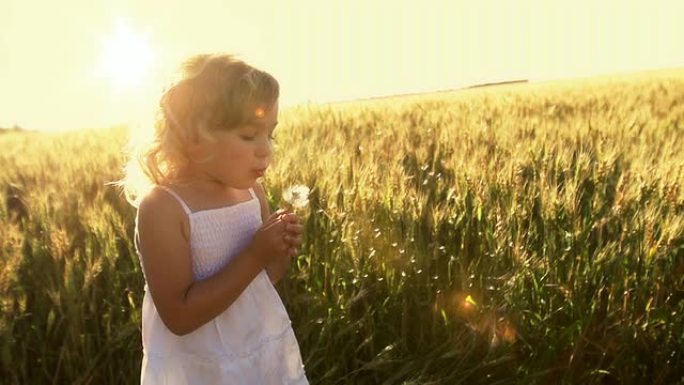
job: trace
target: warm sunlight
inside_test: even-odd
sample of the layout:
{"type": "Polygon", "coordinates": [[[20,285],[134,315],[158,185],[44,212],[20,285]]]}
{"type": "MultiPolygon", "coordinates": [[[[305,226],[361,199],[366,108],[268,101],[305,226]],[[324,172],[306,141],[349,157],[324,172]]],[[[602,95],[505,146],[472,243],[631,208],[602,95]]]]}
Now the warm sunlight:
{"type": "Polygon", "coordinates": [[[275,75],[281,86],[281,106],[349,100],[392,95],[456,89],[478,84],[525,79],[533,82],[649,70],[684,67],[684,54],[680,41],[684,31],[680,15],[684,14],[684,2],[677,0],[576,0],[567,2],[539,0],[417,1],[374,0],[301,0],[294,2],[271,0],[232,1],[198,0],[190,2],[121,1],[72,0],[67,8],[61,3],[38,0],[0,0],[0,127],[18,126],[42,130],[58,130],[127,124],[151,113],[160,93],[182,59],[194,54],[208,52],[230,52],[275,75]]]}
{"type": "Polygon", "coordinates": [[[154,59],[154,54],[145,36],[138,32],[133,30],[127,25],[123,23],[119,23],[114,33],[104,40],[103,49],[100,65],[100,74],[104,77],[111,79],[112,91],[116,94],[137,89],[141,84],[148,73],[154,59]]]}

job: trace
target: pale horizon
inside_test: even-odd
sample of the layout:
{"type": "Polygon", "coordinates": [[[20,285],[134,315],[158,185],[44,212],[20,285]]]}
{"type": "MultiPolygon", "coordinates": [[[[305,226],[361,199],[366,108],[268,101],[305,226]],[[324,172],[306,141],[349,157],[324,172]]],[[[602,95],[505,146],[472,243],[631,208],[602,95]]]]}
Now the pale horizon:
{"type": "Polygon", "coordinates": [[[73,0],[44,4],[36,0],[2,0],[0,7],[0,126],[50,131],[106,127],[139,121],[151,114],[162,89],[181,60],[193,54],[208,52],[229,52],[273,74],[281,84],[281,103],[284,107],[306,103],[321,103],[456,89],[483,83],[517,80],[541,81],[684,67],[684,53],[677,38],[684,36],[684,28],[678,19],[684,12],[684,2],[655,0],[555,3],[532,0],[511,1],[497,0],[464,2],[440,1],[367,1],[357,0],[318,2],[314,0],[285,2],[255,1],[248,3],[225,1],[197,1],[187,4],[153,1],[109,1],[105,3],[73,0]]]}

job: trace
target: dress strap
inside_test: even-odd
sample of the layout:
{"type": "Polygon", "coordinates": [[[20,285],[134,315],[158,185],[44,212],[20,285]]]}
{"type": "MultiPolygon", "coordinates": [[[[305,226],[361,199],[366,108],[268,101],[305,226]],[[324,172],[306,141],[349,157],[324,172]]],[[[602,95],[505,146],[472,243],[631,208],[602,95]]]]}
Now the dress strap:
{"type": "Polygon", "coordinates": [[[168,187],[160,185],[157,186],[167,192],[175,198],[180,204],[187,215],[189,216],[192,212],[185,202],[184,201],[178,194],[168,187]]]}
{"type": "Polygon", "coordinates": [[[249,188],[248,191],[249,189],[250,195],[251,195],[253,199],[257,199],[258,201],[258,199],[253,189],[254,188],[249,188]]]}

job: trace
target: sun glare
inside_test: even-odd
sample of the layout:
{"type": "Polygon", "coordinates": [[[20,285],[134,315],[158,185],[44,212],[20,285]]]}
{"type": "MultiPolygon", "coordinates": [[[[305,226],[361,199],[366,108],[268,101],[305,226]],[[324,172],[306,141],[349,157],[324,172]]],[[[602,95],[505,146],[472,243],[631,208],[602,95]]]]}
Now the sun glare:
{"type": "Polygon", "coordinates": [[[153,63],[154,58],[154,54],[145,36],[136,31],[132,30],[128,25],[120,23],[112,35],[105,39],[103,43],[103,48],[100,65],[100,72],[103,77],[110,79],[113,92],[118,93],[135,90],[139,88],[147,75],[153,63]]]}

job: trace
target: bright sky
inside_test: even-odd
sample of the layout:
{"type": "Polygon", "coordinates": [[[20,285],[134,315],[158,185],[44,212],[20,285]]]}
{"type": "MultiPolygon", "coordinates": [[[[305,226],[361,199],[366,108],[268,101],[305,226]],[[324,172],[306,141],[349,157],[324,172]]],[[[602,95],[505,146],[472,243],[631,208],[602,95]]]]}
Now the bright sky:
{"type": "Polygon", "coordinates": [[[478,83],[525,78],[539,80],[684,66],[684,22],[684,1],[676,0],[406,0],[247,0],[243,1],[219,0],[95,0],[0,0],[0,128],[16,125],[31,129],[51,130],[102,127],[133,122],[149,114],[163,86],[182,59],[196,53],[221,51],[240,54],[243,59],[274,74],[281,83],[281,105],[311,103],[457,88],[478,83]]]}

